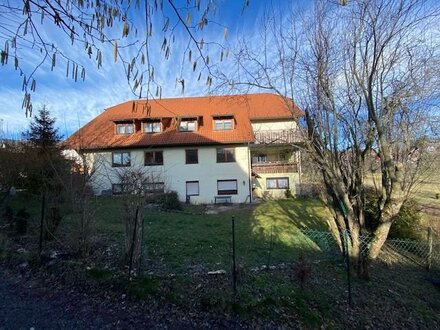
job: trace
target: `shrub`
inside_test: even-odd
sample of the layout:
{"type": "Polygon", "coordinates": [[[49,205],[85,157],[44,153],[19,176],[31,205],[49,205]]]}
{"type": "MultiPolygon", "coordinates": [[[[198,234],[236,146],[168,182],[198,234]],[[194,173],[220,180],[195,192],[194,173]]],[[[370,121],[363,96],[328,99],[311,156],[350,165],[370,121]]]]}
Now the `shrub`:
{"type": "Polygon", "coordinates": [[[375,189],[370,188],[366,188],[365,191],[365,203],[364,207],[365,223],[367,230],[372,231],[374,231],[377,227],[379,223],[378,219],[379,217],[377,204],[378,202],[378,196],[375,190],[375,189]]]}
{"type": "Polygon", "coordinates": [[[173,191],[169,192],[152,194],[148,195],[145,198],[146,203],[159,204],[162,209],[171,210],[179,210],[183,207],[182,206],[178,198],[178,196],[177,192],[173,191]]]}
{"type": "Polygon", "coordinates": [[[286,189],[285,192],[285,197],[288,199],[293,198],[293,196],[290,189],[286,189]]]}
{"type": "MultiPolygon", "coordinates": [[[[420,227],[422,218],[418,203],[414,199],[410,199],[404,202],[398,215],[390,228],[389,237],[393,238],[414,239],[420,239],[420,227]]],[[[378,199],[376,192],[372,189],[368,189],[366,191],[365,210],[364,208],[365,216],[365,223],[368,230],[373,231],[376,229],[379,223],[378,219],[379,217],[377,205],[378,199]]]]}
{"type": "Polygon", "coordinates": [[[421,231],[420,231],[422,216],[418,204],[415,200],[411,199],[405,202],[402,207],[396,219],[393,223],[389,232],[389,236],[395,238],[399,238],[412,239],[417,240],[421,238],[421,231]]]}
{"type": "Polygon", "coordinates": [[[162,195],[162,200],[161,205],[164,209],[171,210],[180,210],[181,208],[181,204],[178,198],[178,196],[177,192],[173,191],[169,192],[162,195]]]}

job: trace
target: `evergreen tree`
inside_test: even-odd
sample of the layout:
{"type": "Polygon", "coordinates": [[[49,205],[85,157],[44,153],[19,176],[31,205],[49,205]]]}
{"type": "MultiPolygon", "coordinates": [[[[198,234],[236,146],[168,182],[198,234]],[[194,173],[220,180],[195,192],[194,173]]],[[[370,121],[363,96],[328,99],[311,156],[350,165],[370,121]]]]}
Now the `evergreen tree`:
{"type": "Polygon", "coordinates": [[[44,151],[55,148],[58,142],[60,142],[62,137],[59,135],[58,130],[55,126],[56,119],[51,116],[49,111],[46,105],[43,106],[30,124],[30,128],[24,135],[25,139],[31,142],[33,146],[41,149],[44,151]]]}

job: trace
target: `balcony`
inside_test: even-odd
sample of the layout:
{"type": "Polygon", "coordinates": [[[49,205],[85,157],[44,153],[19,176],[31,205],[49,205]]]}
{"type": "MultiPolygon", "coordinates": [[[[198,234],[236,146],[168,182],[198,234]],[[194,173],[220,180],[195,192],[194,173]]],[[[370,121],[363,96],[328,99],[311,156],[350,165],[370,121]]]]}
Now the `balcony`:
{"type": "Polygon", "coordinates": [[[287,144],[298,143],[302,141],[302,138],[298,130],[270,130],[268,131],[257,131],[253,134],[255,134],[255,144],[287,144]]]}
{"type": "Polygon", "coordinates": [[[298,166],[296,163],[280,162],[273,162],[269,163],[257,163],[252,165],[252,171],[257,174],[265,174],[286,173],[297,173],[298,171],[298,166]]]}

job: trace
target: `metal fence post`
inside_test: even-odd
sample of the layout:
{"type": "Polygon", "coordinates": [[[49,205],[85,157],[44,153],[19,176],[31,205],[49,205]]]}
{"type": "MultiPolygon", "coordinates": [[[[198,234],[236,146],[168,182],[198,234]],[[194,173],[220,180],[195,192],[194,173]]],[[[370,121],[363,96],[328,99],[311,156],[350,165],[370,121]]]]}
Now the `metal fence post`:
{"type": "Polygon", "coordinates": [[[348,240],[348,235],[346,229],[344,232],[344,244],[346,259],[347,279],[348,290],[348,294],[349,306],[352,307],[352,300],[351,285],[350,258],[349,252],[348,247],[349,249],[348,240]]]}
{"type": "Polygon", "coordinates": [[[232,229],[232,263],[233,263],[232,267],[233,285],[233,290],[235,296],[237,291],[236,282],[237,278],[236,277],[236,259],[235,240],[235,218],[233,215],[231,219],[232,229]]]}
{"type": "Polygon", "coordinates": [[[430,270],[432,266],[432,261],[433,243],[433,238],[432,229],[430,226],[428,229],[428,246],[427,263],[427,269],[430,270]]]}

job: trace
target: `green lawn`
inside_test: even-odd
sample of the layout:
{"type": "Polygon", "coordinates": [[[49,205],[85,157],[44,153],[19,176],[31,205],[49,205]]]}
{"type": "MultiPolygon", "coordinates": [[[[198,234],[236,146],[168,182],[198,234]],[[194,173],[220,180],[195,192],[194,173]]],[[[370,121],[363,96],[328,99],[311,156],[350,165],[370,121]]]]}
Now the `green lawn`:
{"type": "MultiPolygon", "coordinates": [[[[319,247],[299,231],[303,229],[328,230],[326,220],[331,216],[318,200],[302,199],[271,201],[250,207],[245,206],[219,214],[204,214],[199,206],[184,206],[183,211],[170,212],[146,210],[144,243],[147,259],[144,265],[144,275],[128,283],[126,272],[119,261],[108,267],[108,259],[102,260],[95,258],[111,247],[113,259],[121,259],[124,239],[123,209],[121,198],[95,198],[93,204],[95,219],[96,247],[90,259],[67,261],[84,279],[88,285],[93,282],[107,292],[109,287],[122,285],[131,299],[154,301],[163,299],[184,309],[189,308],[197,311],[206,310],[211,312],[232,313],[266,322],[273,322],[274,326],[316,328],[323,327],[346,328],[363,328],[372,324],[391,327],[402,320],[401,327],[410,327],[415,324],[410,320],[420,319],[428,328],[439,322],[440,296],[425,279],[424,270],[416,266],[399,262],[387,267],[375,266],[373,270],[373,281],[368,283],[352,278],[355,309],[347,309],[347,286],[345,270],[339,254],[334,258],[328,258],[319,251],[319,247]],[[239,279],[237,296],[232,295],[231,280],[231,217],[235,218],[238,263],[243,265],[245,274],[239,279]],[[303,284],[295,275],[302,270],[297,264],[303,254],[307,271],[303,284]],[[227,274],[219,277],[206,275],[207,270],[225,269],[227,274]],[[254,266],[275,265],[276,269],[255,271],[254,266]],[[194,269],[200,269],[199,275],[195,274],[194,269]]],[[[38,237],[38,229],[41,200],[35,196],[20,194],[7,202],[16,211],[25,205],[31,215],[30,230],[33,238],[38,237]]],[[[71,216],[67,214],[59,229],[59,240],[63,241],[70,237],[75,227],[71,216]]],[[[67,276],[72,272],[61,272],[67,276]]]]}
{"type": "MultiPolygon", "coordinates": [[[[201,207],[185,206],[183,211],[167,212],[156,210],[145,210],[144,244],[149,261],[157,267],[176,272],[183,272],[190,266],[201,265],[210,269],[222,269],[229,267],[231,259],[232,225],[231,218],[235,218],[237,261],[247,267],[260,266],[270,264],[294,262],[300,253],[318,249],[316,245],[300,232],[300,229],[328,230],[326,220],[330,215],[319,201],[314,199],[296,199],[272,201],[253,206],[246,205],[237,209],[216,214],[204,214],[201,207]]],[[[96,233],[106,238],[107,244],[117,244],[122,250],[125,228],[122,215],[123,209],[121,198],[99,197],[93,203],[96,233]]],[[[38,231],[41,203],[37,196],[21,195],[11,198],[9,205],[16,211],[24,205],[31,216],[31,229],[34,233],[38,231]]],[[[71,216],[67,213],[59,229],[59,234],[68,236],[75,227],[71,216]]]]}

